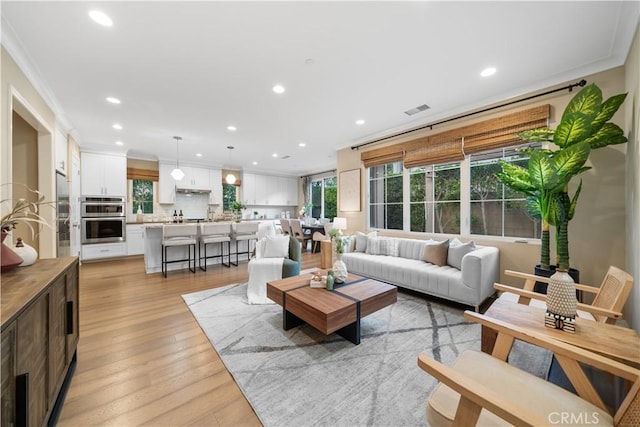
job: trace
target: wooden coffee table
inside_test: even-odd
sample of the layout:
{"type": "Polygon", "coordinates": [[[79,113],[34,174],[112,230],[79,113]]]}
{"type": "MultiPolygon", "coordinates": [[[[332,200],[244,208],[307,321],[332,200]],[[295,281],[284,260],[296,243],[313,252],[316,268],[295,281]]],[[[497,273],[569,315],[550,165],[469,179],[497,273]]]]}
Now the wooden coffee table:
{"type": "Polygon", "coordinates": [[[349,274],[346,282],[335,286],[333,292],[322,288],[310,288],[310,280],[313,274],[304,274],[267,283],[267,296],[272,300],[283,307],[283,329],[288,330],[305,322],[325,334],[336,333],[357,345],[360,341],[360,320],[364,317],[396,302],[397,298],[397,290],[395,286],[353,274],[349,274]]]}

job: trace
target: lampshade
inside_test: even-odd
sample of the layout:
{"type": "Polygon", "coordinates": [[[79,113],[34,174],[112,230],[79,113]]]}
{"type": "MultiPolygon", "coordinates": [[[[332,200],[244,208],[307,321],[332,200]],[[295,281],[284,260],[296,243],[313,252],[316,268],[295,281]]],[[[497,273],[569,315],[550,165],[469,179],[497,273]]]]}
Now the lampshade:
{"type": "Polygon", "coordinates": [[[333,221],[333,227],[334,229],[343,230],[347,229],[347,219],[343,217],[335,217],[333,221]]]}
{"type": "Polygon", "coordinates": [[[227,184],[234,184],[236,180],[236,176],[230,173],[225,177],[225,179],[227,184]]]}
{"type": "Polygon", "coordinates": [[[176,168],[172,170],[171,175],[174,180],[179,181],[183,179],[185,175],[180,169],[179,166],[179,142],[182,138],[179,136],[175,136],[172,138],[176,140],[176,168]]]}
{"type": "Polygon", "coordinates": [[[185,175],[179,168],[176,168],[172,170],[171,175],[174,180],[179,181],[183,179],[185,175]]]}

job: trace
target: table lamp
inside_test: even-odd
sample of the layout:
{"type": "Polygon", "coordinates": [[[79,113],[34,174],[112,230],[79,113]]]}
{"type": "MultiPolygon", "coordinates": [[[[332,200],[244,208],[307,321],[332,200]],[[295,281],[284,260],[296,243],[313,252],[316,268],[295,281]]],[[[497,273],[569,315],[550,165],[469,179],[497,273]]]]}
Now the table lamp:
{"type": "Polygon", "coordinates": [[[333,221],[333,228],[339,230],[341,235],[342,234],[342,230],[346,230],[347,228],[347,219],[343,217],[335,217],[333,221]]]}

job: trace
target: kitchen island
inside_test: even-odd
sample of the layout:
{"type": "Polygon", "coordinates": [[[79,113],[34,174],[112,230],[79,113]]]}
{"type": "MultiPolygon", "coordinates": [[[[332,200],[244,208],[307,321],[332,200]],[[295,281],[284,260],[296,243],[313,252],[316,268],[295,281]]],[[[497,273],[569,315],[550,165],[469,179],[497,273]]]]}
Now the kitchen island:
{"type": "MultiPolygon", "coordinates": [[[[178,225],[173,223],[168,224],[162,223],[144,223],[145,228],[144,239],[144,252],[145,270],[147,274],[162,272],[162,229],[163,225],[178,225]]],[[[187,247],[174,247],[169,249],[169,259],[182,259],[187,258],[187,247]]],[[[167,265],[168,271],[174,271],[188,268],[188,263],[186,261],[173,263],[167,265]]],[[[207,256],[220,255],[220,245],[216,244],[211,244],[207,246],[207,256]]],[[[279,220],[275,219],[264,219],[262,220],[242,220],[261,223],[272,222],[278,229],[279,220]]],[[[207,266],[221,264],[221,258],[214,258],[212,259],[207,259],[207,266]]],[[[198,269],[199,245],[196,245],[196,267],[198,269]]],[[[235,244],[232,239],[231,246],[231,253],[235,254],[235,244]]],[[[246,247],[246,243],[242,242],[242,247],[246,247]]],[[[251,249],[252,251],[254,242],[251,242],[251,249]]]]}

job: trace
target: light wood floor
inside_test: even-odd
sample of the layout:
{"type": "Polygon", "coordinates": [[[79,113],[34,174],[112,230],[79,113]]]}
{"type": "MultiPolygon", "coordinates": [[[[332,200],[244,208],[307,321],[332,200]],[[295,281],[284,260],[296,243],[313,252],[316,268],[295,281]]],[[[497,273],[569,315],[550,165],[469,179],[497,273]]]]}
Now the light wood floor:
{"type": "MultiPolygon", "coordinates": [[[[228,268],[217,266],[193,274],[187,271],[171,272],[166,280],[160,273],[145,275],[142,257],[122,260],[82,264],[80,280],[80,337],[77,367],[61,411],[58,426],[113,426],[164,425],[243,426],[260,425],[259,420],[181,298],[183,294],[247,281],[247,262],[228,268]]],[[[320,266],[320,254],[303,253],[302,269],[320,266]]]]}

